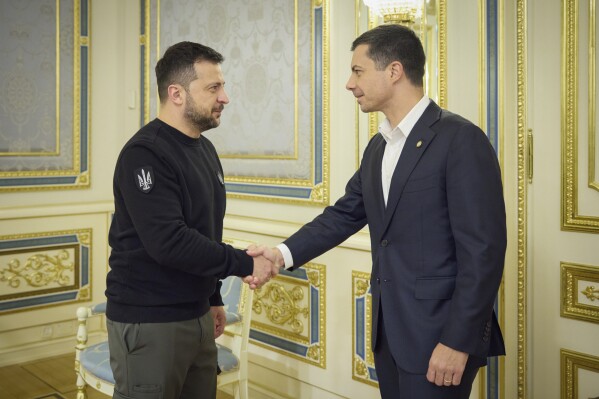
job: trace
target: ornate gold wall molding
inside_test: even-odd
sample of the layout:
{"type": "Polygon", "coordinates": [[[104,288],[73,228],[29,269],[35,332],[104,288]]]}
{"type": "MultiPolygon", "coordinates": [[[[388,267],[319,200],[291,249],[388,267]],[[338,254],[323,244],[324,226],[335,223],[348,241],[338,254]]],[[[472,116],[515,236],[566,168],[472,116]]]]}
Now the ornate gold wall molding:
{"type": "Polygon", "coordinates": [[[90,184],[89,91],[90,86],[89,71],[90,67],[89,52],[90,41],[88,0],[55,0],[54,4],[20,3],[17,8],[8,3],[4,7],[0,23],[13,33],[5,37],[6,43],[0,64],[0,84],[5,94],[0,101],[0,117],[3,121],[0,131],[0,192],[31,191],[54,189],[88,188],[90,184]],[[50,80],[48,74],[55,74],[50,80]]]}
{"type": "Polygon", "coordinates": [[[561,262],[561,316],[599,324],[599,266],[595,266],[572,263],[561,262]]]}
{"type": "Polygon", "coordinates": [[[78,229],[74,230],[0,236],[0,314],[43,308],[63,304],[88,300],[91,298],[91,235],[92,229],[78,229]]]}
{"type": "Polygon", "coordinates": [[[253,343],[281,354],[295,358],[307,363],[326,368],[326,308],[325,304],[326,292],[326,270],[324,265],[309,263],[292,272],[283,271],[275,278],[261,288],[256,290],[253,300],[252,329],[250,333],[250,337],[253,343]]]}
{"type": "MultiPolygon", "coordinates": [[[[562,207],[561,213],[562,229],[583,232],[599,233],[599,215],[580,215],[579,210],[579,203],[580,189],[578,168],[579,118],[579,109],[578,105],[579,93],[579,44],[578,23],[579,17],[578,13],[579,5],[578,0],[564,0],[563,4],[562,49],[562,110],[561,114],[562,124],[562,193],[561,197],[562,207]]],[[[589,161],[589,168],[595,156],[593,152],[589,161]]],[[[593,95],[589,96],[589,102],[594,102],[594,90],[593,95]]],[[[588,114],[595,114],[593,109],[588,114]]],[[[591,191],[596,196],[597,191],[591,191]]]]}
{"type": "Polygon", "coordinates": [[[596,61],[597,57],[596,42],[597,27],[596,24],[596,0],[588,0],[589,7],[588,18],[588,38],[589,42],[588,67],[588,89],[589,93],[588,108],[589,112],[588,121],[588,141],[589,145],[588,154],[589,159],[588,166],[588,186],[594,190],[599,191],[599,182],[597,179],[596,167],[599,165],[597,161],[597,119],[597,109],[596,76],[597,70],[596,61]]]}
{"type": "Polygon", "coordinates": [[[373,354],[371,350],[371,334],[372,322],[371,305],[372,301],[370,287],[370,273],[357,271],[352,271],[352,341],[353,345],[352,358],[352,379],[374,386],[378,387],[378,380],[375,369],[373,354]]]}
{"type": "Polygon", "coordinates": [[[49,286],[53,284],[64,287],[73,283],[75,279],[74,270],[74,259],[79,257],[78,251],[78,247],[72,246],[58,250],[50,251],[27,256],[23,263],[18,257],[11,258],[3,269],[0,264],[0,282],[6,282],[9,287],[17,289],[22,285],[37,288],[49,286]]]}
{"type": "Polygon", "coordinates": [[[517,114],[517,141],[518,145],[517,154],[517,214],[518,218],[517,227],[517,248],[518,254],[517,273],[517,363],[518,399],[525,399],[527,394],[527,330],[526,326],[528,297],[526,288],[527,284],[527,197],[526,142],[527,116],[526,112],[527,104],[527,88],[526,77],[527,65],[526,61],[527,47],[527,0],[517,0],[516,7],[516,31],[517,114]]]}
{"type": "Polygon", "coordinates": [[[560,353],[561,365],[561,398],[568,399],[587,397],[587,393],[595,396],[599,395],[599,386],[595,384],[591,387],[580,386],[581,383],[579,374],[581,370],[598,374],[593,381],[599,381],[599,357],[564,349],[561,349],[560,353]],[[585,395],[581,396],[583,390],[585,395]]]}

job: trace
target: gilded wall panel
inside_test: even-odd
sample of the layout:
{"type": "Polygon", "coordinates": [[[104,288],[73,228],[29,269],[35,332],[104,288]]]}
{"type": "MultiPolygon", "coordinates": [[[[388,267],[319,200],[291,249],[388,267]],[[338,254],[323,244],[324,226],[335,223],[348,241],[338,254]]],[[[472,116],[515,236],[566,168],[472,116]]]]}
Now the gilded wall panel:
{"type": "Polygon", "coordinates": [[[370,273],[356,271],[352,271],[352,313],[353,343],[352,378],[357,381],[363,382],[374,386],[378,386],[378,379],[376,374],[373,355],[371,349],[371,344],[372,340],[371,333],[372,324],[371,305],[371,300],[370,273]]]}
{"type": "Polygon", "coordinates": [[[326,368],[326,338],[325,334],[326,318],[325,312],[326,284],[325,265],[309,263],[292,272],[283,270],[276,278],[255,291],[253,299],[252,328],[250,334],[251,341],[258,345],[322,368],[326,368]]]}
{"type": "Polygon", "coordinates": [[[89,187],[89,147],[88,108],[89,86],[89,27],[88,0],[41,0],[33,2],[0,2],[0,25],[2,29],[2,39],[0,43],[0,87],[3,93],[0,100],[0,191],[7,191],[89,187]]]}
{"type": "Polygon", "coordinates": [[[176,0],[140,0],[143,21],[140,42],[142,65],[142,124],[156,116],[157,104],[156,84],[153,68],[157,60],[169,46],[183,40],[198,41],[219,51],[225,58],[222,68],[230,101],[225,107],[219,129],[205,133],[218,149],[224,169],[227,191],[230,197],[321,205],[329,202],[328,77],[329,62],[328,33],[328,0],[308,1],[304,0],[258,1],[235,0],[223,2],[176,0]]]}
{"type": "Polygon", "coordinates": [[[40,308],[50,306],[88,300],[91,298],[91,229],[74,230],[6,236],[0,236],[0,314],[40,308]]]}
{"type": "Polygon", "coordinates": [[[591,45],[595,42],[596,28],[596,12],[595,1],[565,0],[563,4],[562,75],[562,197],[562,229],[599,233],[599,191],[595,186],[596,152],[595,148],[596,136],[596,110],[597,106],[595,89],[596,73],[595,63],[597,51],[591,45]]]}
{"type": "Polygon", "coordinates": [[[586,398],[593,399],[599,397],[599,357],[573,351],[563,349],[560,351],[561,357],[561,398],[568,399],[586,398]]]}
{"type": "Polygon", "coordinates": [[[597,323],[599,323],[599,266],[594,266],[561,262],[561,316],[570,318],[597,323]]]}

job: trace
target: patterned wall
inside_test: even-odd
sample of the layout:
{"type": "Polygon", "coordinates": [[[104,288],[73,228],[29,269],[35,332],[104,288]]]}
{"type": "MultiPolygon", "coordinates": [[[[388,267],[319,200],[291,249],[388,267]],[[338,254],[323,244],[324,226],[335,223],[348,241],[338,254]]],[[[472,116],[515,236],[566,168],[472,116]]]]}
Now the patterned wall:
{"type": "Polygon", "coordinates": [[[88,117],[88,0],[41,0],[37,1],[0,1],[0,73],[0,87],[3,93],[0,99],[0,191],[48,188],[72,188],[89,186],[88,117]]]}
{"type": "Polygon", "coordinates": [[[156,86],[153,66],[168,46],[183,40],[195,41],[213,47],[226,57],[222,67],[231,103],[225,107],[220,128],[206,133],[219,152],[225,170],[227,191],[231,196],[264,200],[318,204],[328,204],[328,1],[287,0],[283,1],[234,0],[222,2],[179,0],[139,0],[142,8],[141,52],[143,80],[142,117],[145,123],[156,115],[157,101],[156,86]]]}

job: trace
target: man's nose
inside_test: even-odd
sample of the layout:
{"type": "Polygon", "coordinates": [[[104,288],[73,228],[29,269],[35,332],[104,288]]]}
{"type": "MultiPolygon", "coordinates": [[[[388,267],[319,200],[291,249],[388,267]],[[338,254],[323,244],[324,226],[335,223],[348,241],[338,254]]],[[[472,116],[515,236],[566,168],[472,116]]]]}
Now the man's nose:
{"type": "Polygon", "coordinates": [[[345,88],[346,86],[346,89],[351,91],[351,90],[355,88],[354,78],[350,77],[347,82],[345,88]]]}
{"type": "Polygon", "coordinates": [[[220,103],[227,104],[229,103],[229,99],[227,93],[223,90],[221,94],[219,95],[218,100],[220,103]]]}

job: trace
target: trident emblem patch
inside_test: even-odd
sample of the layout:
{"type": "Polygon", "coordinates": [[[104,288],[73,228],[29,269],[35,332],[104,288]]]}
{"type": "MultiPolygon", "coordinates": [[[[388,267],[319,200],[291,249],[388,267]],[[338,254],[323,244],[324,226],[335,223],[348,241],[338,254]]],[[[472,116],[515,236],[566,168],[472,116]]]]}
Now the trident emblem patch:
{"type": "Polygon", "coordinates": [[[135,171],[135,181],[137,188],[141,191],[146,194],[150,192],[154,185],[154,176],[153,171],[151,166],[145,166],[140,168],[135,171]]]}

